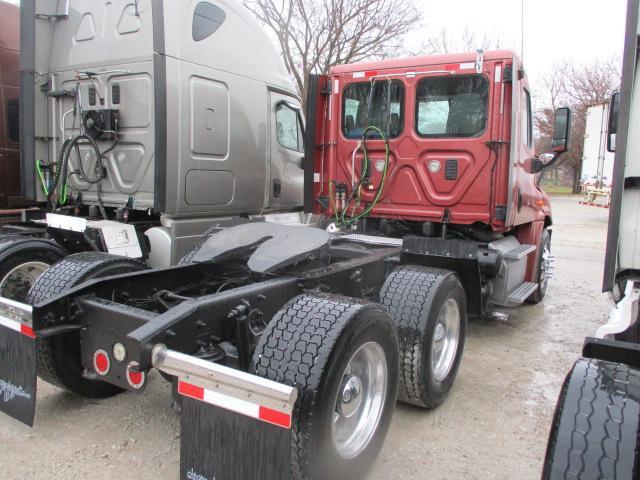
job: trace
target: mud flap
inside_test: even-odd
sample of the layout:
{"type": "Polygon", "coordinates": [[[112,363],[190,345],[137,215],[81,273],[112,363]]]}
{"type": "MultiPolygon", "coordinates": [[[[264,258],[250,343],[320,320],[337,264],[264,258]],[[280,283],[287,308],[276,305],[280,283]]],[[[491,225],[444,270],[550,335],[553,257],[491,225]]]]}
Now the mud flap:
{"type": "Polygon", "coordinates": [[[290,479],[290,464],[292,413],[297,397],[297,390],[292,387],[190,356],[168,350],[161,344],[153,349],[152,360],[153,366],[178,379],[177,391],[181,397],[181,480],[214,480],[279,479],[290,479]]]}
{"type": "Polygon", "coordinates": [[[36,371],[36,340],[31,326],[25,322],[30,321],[31,310],[29,306],[1,299],[0,306],[0,411],[12,417],[29,426],[33,426],[35,412],[37,376],[36,371]]]}
{"type": "Polygon", "coordinates": [[[291,430],[270,424],[191,398],[183,398],[181,417],[181,453],[180,464],[182,480],[203,480],[290,479],[290,454],[291,430]]]}

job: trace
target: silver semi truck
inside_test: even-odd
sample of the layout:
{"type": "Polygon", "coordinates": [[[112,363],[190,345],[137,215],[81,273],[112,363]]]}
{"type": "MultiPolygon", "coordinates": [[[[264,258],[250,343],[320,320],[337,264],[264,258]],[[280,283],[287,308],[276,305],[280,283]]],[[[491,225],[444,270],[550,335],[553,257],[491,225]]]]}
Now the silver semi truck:
{"type": "Polygon", "coordinates": [[[613,186],[605,262],[603,291],[610,292],[615,303],[610,313],[608,322],[599,328],[594,337],[585,339],[582,355],[567,376],[559,397],[549,439],[542,479],[635,479],[640,477],[640,336],[639,308],[640,288],[640,128],[640,76],[638,59],[640,54],[640,12],[638,0],[628,0],[626,33],[621,90],[612,96],[608,132],[608,150],[614,152],[613,186]]]}
{"type": "Polygon", "coordinates": [[[73,252],[100,251],[143,260],[153,268],[177,263],[187,250],[217,227],[254,220],[305,222],[302,215],[270,216],[271,212],[301,212],[303,201],[303,123],[300,104],[282,60],[256,21],[234,0],[215,1],[114,0],[110,2],[79,0],[26,0],[21,3],[21,173],[25,197],[40,202],[41,208],[24,211],[24,222],[3,227],[0,236],[0,295],[22,301],[36,278],[54,262],[73,252]]]}

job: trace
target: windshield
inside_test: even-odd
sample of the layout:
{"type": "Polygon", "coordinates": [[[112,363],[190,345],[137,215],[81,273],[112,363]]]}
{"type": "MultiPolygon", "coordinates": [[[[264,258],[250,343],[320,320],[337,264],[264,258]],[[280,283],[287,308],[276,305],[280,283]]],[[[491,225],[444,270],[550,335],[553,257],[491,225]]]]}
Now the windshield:
{"type": "Polygon", "coordinates": [[[424,78],[418,83],[417,92],[416,128],[419,135],[427,137],[473,137],[484,131],[487,121],[488,89],[488,82],[486,78],[480,75],[471,76],[441,77],[424,78]]]}
{"type": "MultiPolygon", "coordinates": [[[[381,129],[388,137],[396,137],[402,132],[404,119],[404,85],[399,81],[378,80],[373,83],[373,92],[370,96],[372,82],[352,83],[345,88],[343,96],[343,117],[342,121],[344,135],[348,138],[360,138],[368,126],[375,126],[381,129]]],[[[370,136],[377,136],[372,131],[370,136]]]]}

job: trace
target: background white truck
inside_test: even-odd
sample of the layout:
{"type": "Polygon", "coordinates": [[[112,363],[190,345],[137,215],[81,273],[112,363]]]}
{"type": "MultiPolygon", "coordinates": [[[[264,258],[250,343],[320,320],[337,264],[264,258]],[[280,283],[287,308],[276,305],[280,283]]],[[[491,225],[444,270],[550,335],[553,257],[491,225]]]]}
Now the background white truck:
{"type": "Polygon", "coordinates": [[[607,149],[609,114],[610,106],[606,103],[590,106],[587,110],[581,176],[582,191],[585,203],[609,207],[613,172],[614,154],[607,149]]]}

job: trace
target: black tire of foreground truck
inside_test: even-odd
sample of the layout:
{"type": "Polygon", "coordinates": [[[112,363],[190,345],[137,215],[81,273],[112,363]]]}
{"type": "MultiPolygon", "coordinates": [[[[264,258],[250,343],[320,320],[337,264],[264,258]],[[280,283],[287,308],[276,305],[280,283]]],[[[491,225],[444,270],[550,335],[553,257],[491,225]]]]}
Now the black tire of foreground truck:
{"type": "MultiPolygon", "coordinates": [[[[83,375],[84,371],[81,363],[80,336],[78,331],[37,340],[37,366],[38,376],[47,382],[86,398],[106,398],[121,392],[120,388],[105,382],[87,378],[83,375]]],[[[45,272],[36,282],[29,292],[28,303],[35,305],[43,302],[55,295],[59,294],[88,280],[146,269],[146,265],[136,260],[97,252],[86,252],[68,256],[45,272]]]]}
{"type": "Polygon", "coordinates": [[[0,239],[0,296],[23,303],[27,301],[27,295],[31,287],[42,273],[55,263],[67,255],[66,251],[56,243],[49,240],[16,235],[2,235],[0,239]]]}
{"type": "Polygon", "coordinates": [[[400,380],[398,397],[403,402],[425,408],[434,408],[443,402],[455,380],[462,356],[465,341],[467,317],[467,306],[465,292],[456,273],[447,270],[408,265],[399,267],[392,272],[386,280],[380,292],[380,303],[387,308],[395,322],[400,342],[400,353],[399,374],[400,380]]]}
{"type": "Polygon", "coordinates": [[[295,298],[280,310],[266,328],[254,353],[253,364],[257,375],[298,388],[299,396],[293,413],[291,451],[291,474],[294,479],[314,480],[343,478],[352,480],[364,478],[371,467],[383,444],[395,406],[398,384],[398,343],[396,331],[388,313],[380,305],[361,303],[355,299],[331,295],[307,294],[295,298]]]}
{"type": "Polygon", "coordinates": [[[536,271],[536,277],[538,286],[534,293],[525,301],[530,304],[536,304],[541,302],[545,297],[551,273],[550,271],[551,242],[551,236],[548,230],[544,229],[541,235],[540,253],[537,264],[536,271]]]}
{"type": "Polygon", "coordinates": [[[640,471],[638,451],[640,416],[640,371],[622,364],[585,358],[578,360],[564,382],[557,405],[548,444],[542,478],[546,480],[569,479],[581,480],[602,479],[630,480],[638,478],[640,471]]]}

